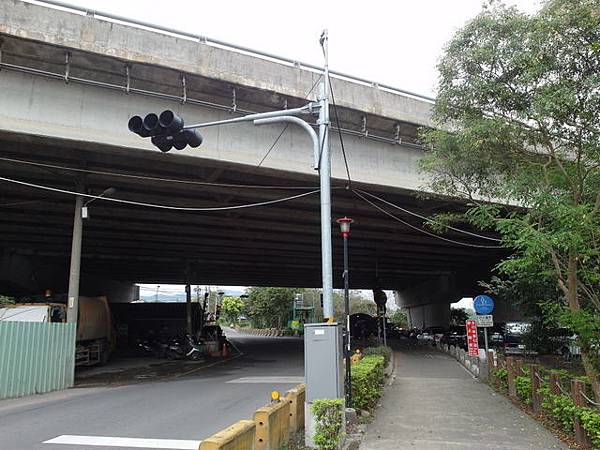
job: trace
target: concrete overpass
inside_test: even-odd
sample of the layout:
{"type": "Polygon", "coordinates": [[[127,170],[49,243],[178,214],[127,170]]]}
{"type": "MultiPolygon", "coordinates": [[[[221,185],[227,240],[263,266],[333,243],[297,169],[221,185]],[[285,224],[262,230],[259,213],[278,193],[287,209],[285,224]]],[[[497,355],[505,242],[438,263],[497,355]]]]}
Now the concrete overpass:
{"type": "MultiPolygon", "coordinates": [[[[318,190],[318,179],[312,167],[310,141],[300,129],[243,124],[205,129],[202,147],[164,154],[127,130],[126,123],[132,115],[173,108],[190,123],[218,120],[251,113],[297,107],[316,97],[314,86],[319,78],[319,68],[201,37],[124,20],[118,17],[69,7],[50,7],[13,0],[0,3],[0,89],[4,96],[0,113],[0,206],[1,286],[5,292],[39,292],[45,288],[66,291],[75,195],[39,187],[98,195],[111,186],[117,189],[112,198],[162,207],[97,200],[89,205],[90,217],[84,225],[82,294],[94,295],[110,286],[113,301],[131,300],[131,282],[194,283],[320,287],[320,254],[318,193],[260,207],[214,211],[183,211],[175,208],[214,208],[270,201],[318,190]]],[[[339,73],[332,80],[340,123],[332,134],[333,217],[348,215],[355,219],[351,241],[351,287],[372,289],[377,277],[381,288],[398,290],[397,298],[423,326],[447,322],[449,302],[477,293],[476,280],[485,278],[500,255],[493,242],[453,232],[440,238],[421,232],[423,220],[369,198],[413,227],[397,222],[347,189],[346,174],[336,130],[343,135],[353,187],[360,188],[422,216],[465,208],[458,200],[423,196],[425,180],[417,165],[423,151],[416,141],[419,128],[431,126],[431,99],[339,73]]],[[[341,239],[334,239],[334,272],[336,285],[341,288],[341,239]]]]}

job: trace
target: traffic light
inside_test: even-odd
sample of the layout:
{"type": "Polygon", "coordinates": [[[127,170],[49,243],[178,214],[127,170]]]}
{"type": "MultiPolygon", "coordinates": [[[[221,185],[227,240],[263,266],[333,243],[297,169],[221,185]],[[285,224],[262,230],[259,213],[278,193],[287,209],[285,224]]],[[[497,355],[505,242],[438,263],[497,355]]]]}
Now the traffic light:
{"type": "Polygon", "coordinates": [[[184,129],[184,120],[179,116],[170,110],[165,110],[159,115],[152,113],[147,114],[143,119],[141,116],[134,116],[129,120],[128,125],[129,130],[144,138],[150,137],[152,144],[165,153],[169,151],[173,148],[181,150],[188,146],[196,148],[202,144],[202,137],[198,131],[194,129],[184,129]]]}

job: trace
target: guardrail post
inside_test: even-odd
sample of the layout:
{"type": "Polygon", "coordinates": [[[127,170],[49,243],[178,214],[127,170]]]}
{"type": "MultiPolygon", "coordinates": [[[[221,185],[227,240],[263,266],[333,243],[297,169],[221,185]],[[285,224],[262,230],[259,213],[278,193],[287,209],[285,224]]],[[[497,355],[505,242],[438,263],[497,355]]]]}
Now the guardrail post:
{"type": "MultiPolygon", "coordinates": [[[[574,426],[575,436],[577,444],[584,448],[591,448],[591,441],[582,424],[577,414],[575,412],[574,419],[574,426]]],[[[571,397],[576,406],[581,407],[587,406],[582,394],[582,393],[585,388],[585,383],[580,380],[572,379],[571,382],[571,397]]]]}
{"type": "Polygon", "coordinates": [[[290,390],[286,394],[284,398],[289,404],[289,419],[290,433],[294,433],[305,427],[304,407],[305,401],[305,386],[301,384],[290,390]]]}
{"type": "Polygon", "coordinates": [[[515,379],[516,375],[515,358],[509,355],[506,359],[507,378],[508,388],[508,393],[509,397],[513,398],[517,398],[516,385],[516,381],[515,379]]]}
{"type": "Polygon", "coordinates": [[[542,414],[542,399],[541,395],[539,391],[541,383],[540,382],[540,364],[530,364],[531,390],[532,406],[534,414],[542,414]]]}

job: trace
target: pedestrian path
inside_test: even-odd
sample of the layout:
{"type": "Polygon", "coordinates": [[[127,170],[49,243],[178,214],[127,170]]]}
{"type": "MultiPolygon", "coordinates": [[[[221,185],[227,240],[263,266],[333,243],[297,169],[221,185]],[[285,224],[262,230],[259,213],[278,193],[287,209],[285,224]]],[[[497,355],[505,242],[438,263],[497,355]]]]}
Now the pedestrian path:
{"type": "Polygon", "coordinates": [[[540,424],[521,411],[505,398],[474,378],[452,358],[430,347],[412,345],[405,341],[395,352],[395,372],[372,422],[368,427],[360,450],[469,450],[473,449],[516,450],[541,450],[560,449],[569,449],[540,424]]]}

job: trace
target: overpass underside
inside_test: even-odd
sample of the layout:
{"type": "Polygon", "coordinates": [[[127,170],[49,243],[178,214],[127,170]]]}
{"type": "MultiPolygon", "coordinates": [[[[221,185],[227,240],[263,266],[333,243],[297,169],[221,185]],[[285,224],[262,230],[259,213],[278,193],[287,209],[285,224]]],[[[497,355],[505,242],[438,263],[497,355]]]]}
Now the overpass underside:
{"type": "MultiPolygon", "coordinates": [[[[317,287],[321,282],[319,192],[284,202],[248,208],[216,211],[186,211],[118,203],[97,199],[88,205],[90,217],[84,221],[82,260],[82,273],[86,276],[125,282],[197,283],[317,287]]],[[[318,177],[169,153],[165,154],[72,141],[4,133],[0,139],[0,176],[26,183],[74,192],[82,185],[86,194],[99,195],[108,188],[116,189],[111,198],[165,206],[202,208],[227,207],[274,200],[318,190],[318,177]]],[[[350,245],[351,287],[372,289],[377,275],[381,288],[394,289],[422,284],[433,278],[455,274],[469,274],[469,279],[487,271],[498,255],[494,251],[468,248],[433,238],[396,222],[347,190],[345,180],[333,180],[333,218],[346,215],[354,219],[350,245]]],[[[61,290],[67,286],[75,196],[0,180],[0,243],[5,263],[3,282],[5,291],[50,288],[61,290]],[[19,257],[31,260],[31,279],[44,281],[12,287],[6,262],[19,257]]],[[[460,204],[418,198],[411,192],[370,185],[352,184],[426,216],[436,212],[460,209],[460,204]]],[[[336,287],[342,286],[342,241],[334,227],[334,274],[336,287]]],[[[403,219],[420,227],[419,220],[400,214],[403,219]]],[[[470,242],[463,236],[457,236],[462,242],[470,242]]]]}

